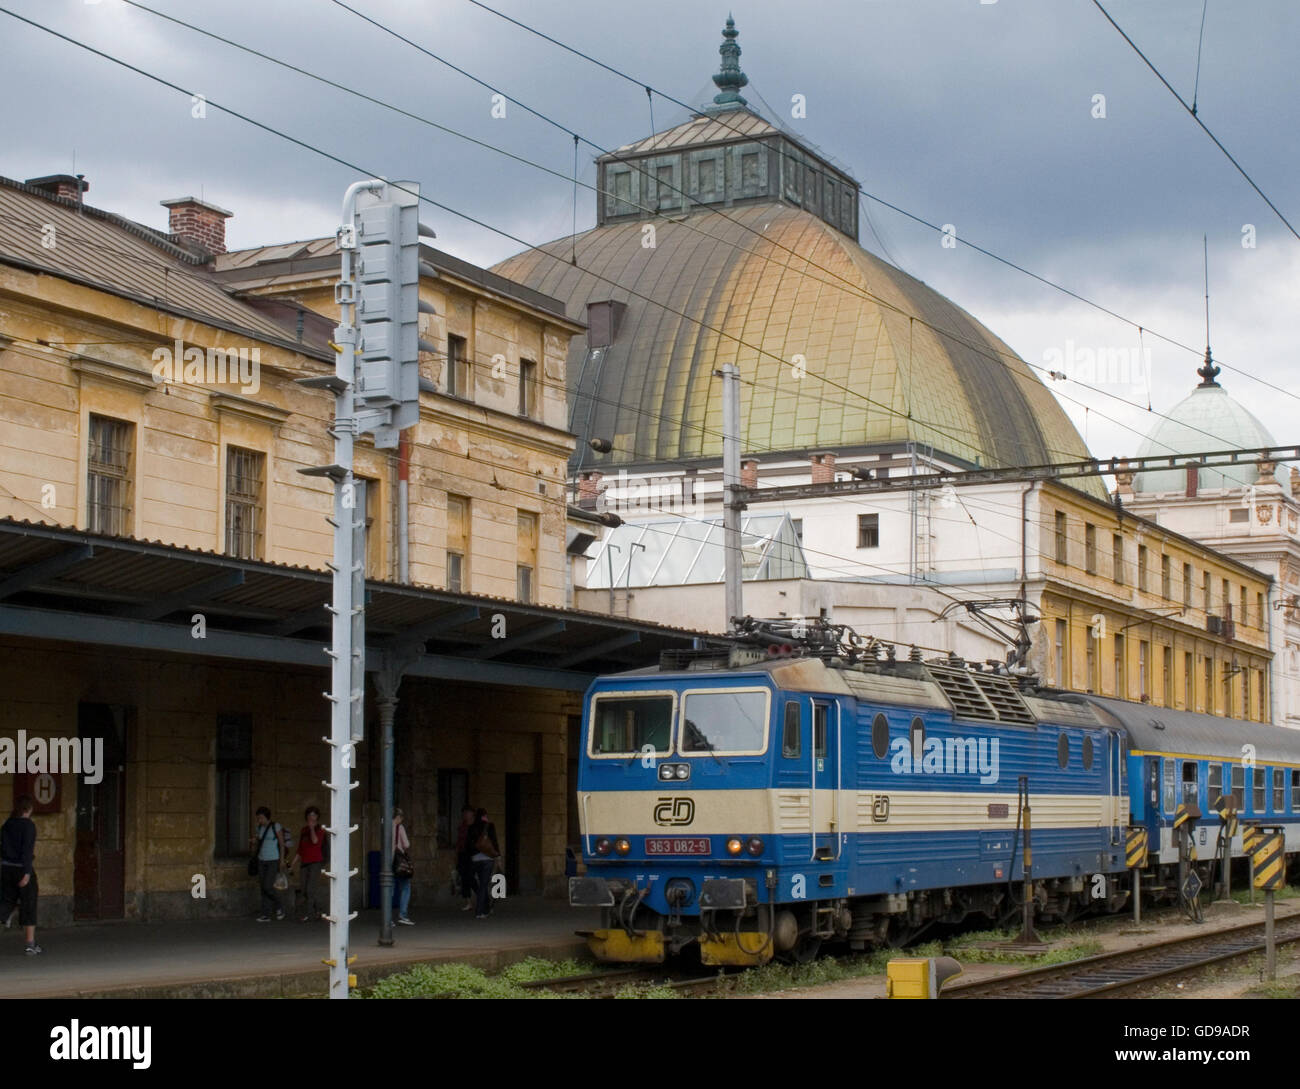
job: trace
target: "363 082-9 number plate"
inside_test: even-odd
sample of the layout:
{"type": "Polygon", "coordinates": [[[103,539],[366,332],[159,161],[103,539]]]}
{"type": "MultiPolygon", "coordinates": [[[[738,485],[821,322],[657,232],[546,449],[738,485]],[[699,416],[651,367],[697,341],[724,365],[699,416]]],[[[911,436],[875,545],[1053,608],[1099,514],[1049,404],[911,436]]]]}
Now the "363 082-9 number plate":
{"type": "Polygon", "coordinates": [[[647,837],[645,841],[645,849],[647,856],[682,855],[707,855],[711,853],[710,839],[703,837],[647,837]]]}

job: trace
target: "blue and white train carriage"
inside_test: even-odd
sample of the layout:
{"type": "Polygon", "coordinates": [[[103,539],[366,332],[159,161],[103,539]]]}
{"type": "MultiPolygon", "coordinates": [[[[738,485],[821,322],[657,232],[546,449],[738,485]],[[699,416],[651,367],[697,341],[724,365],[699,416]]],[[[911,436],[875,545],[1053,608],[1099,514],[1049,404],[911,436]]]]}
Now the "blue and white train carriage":
{"type": "MultiPolygon", "coordinates": [[[[1090,907],[1118,911],[1128,900],[1124,837],[1132,821],[1153,831],[1147,887],[1159,897],[1178,887],[1168,785],[1177,804],[1195,781],[1207,841],[1217,835],[1214,768],[1231,789],[1235,772],[1224,763],[1237,740],[1211,742],[1208,730],[1250,725],[1027,687],[1005,674],[952,662],[849,660],[826,648],[797,656],[794,647],[755,649],[740,646],[668,659],[655,668],[598,678],[586,695],[578,796],[585,875],[570,879],[572,905],[603,908],[602,925],[587,936],[598,959],[655,963],[695,942],[707,964],[759,964],[778,956],[801,959],[815,954],[823,940],[845,940],[853,947],[908,941],[935,922],[957,923],[972,914],[1004,919],[1020,909],[1028,838],[1038,917],[1065,920],[1090,907]],[[1154,774],[1159,779],[1158,806],[1140,805],[1154,774]],[[1183,735],[1187,745],[1156,745],[1183,735]]],[[[1258,780],[1267,803],[1282,782],[1281,808],[1300,802],[1300,746],[1279,729],[1255,726],[1260,759],[1271,766],[1240,784],[1248,815],[1258,780]]]]}

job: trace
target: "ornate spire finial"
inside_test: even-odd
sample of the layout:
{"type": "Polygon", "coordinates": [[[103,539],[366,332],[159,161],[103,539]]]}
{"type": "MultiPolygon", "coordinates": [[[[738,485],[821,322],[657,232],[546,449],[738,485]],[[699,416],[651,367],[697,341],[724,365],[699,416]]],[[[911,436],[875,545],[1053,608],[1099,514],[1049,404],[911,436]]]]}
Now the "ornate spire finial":
{"type": "Polygon", "coordinates": [[[1204,363],[1196,372],[1203,379],[1197,388],[1218,388],[1219,384],[1215,380],[1221,369],[1213,362],[1209,345],[1207,345],[1204,363]]]}
{"type": "Polygon", "coordinates": [[[1213,363],[1210,347],[1208,273],[1208,249],[1207,236],[1203,236],[1203,253],[1205,281],[1205,312],[1207,343],[1204,363],[1196,372],[1203,379],[1197,388],[1218,388],[1219,384],[1215,380],[1221,369],[1213,363]]]}
{"type": "Polygon", "coordinates": [[[722,32],[724,41],[718,50],[722,58],[721,70],[711,78],[720,92],[713,98],[714,106],[710,107],[710,112],[747,107],[747,102],[738,91],[748,83],[748,78],[739,67],[739,58],[742,50],[736,41],[739,32],[735,29],[734,20],[729,12],[725,27],[722,32]]]}

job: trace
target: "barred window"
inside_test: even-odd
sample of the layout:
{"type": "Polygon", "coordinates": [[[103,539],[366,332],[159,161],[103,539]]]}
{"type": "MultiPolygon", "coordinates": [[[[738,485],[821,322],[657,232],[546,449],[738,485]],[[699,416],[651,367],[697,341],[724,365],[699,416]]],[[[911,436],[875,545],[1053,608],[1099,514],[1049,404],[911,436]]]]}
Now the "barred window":
{"type": "Polygon", "coordinates": [[[134,425],[128,422],[92,414],[89,418],[88,470],[87,475],[87,526],[90,531],[123,536],[129,532],[130,517],[131,453],[133,442],[134,425]]]}
{"type": "Polygon", "coordinates": [[[226,553],[233,557],[247,559],[261,559],[263,530],[262,506],[265,454],[231,446],[227,448],[226,485],[226,553]]]}

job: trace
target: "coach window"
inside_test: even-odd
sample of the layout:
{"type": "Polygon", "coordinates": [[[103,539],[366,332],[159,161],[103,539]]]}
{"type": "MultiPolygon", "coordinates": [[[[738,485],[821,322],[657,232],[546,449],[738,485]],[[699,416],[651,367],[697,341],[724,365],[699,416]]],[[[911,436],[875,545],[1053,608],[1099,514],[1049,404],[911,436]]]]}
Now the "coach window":
{"type": "Polygon", "coordinates": [[[1300,812],[1300,770],[1293,770],[1291,774],[1291,812],[1300,812]]]}
{"type": "Polygon", "coordinates": [[[1234,801],[1234,807],[1239,813],[1245,811],[1244,774],[1244,768],[1233,764],[1231,771],[1232,794],[1234,801]]]}
{"type": "Polygon", "coordinates": [[[684,694],[681,718],[680,750],[683,754],[716,753],[757,755],[765,751],[767,742],[767,724],[769,712],[769,693],[763,689],[729,689],[723,690],[689,692],[684,694]]]}
{"type": "Polygon", "coordinates": [[[782,753],[784,758],[798,758],[801,754],[801,728],[800,709],[798,703],[794,701],[789,701],[785,703],[782,753]]]}
{"type": "Polygon", "coordinates": [[[1067,767],[1069,760],[1069,739],[1063,731],[1058,738],[1057,754],[1059,767],[1063,769],[1067,767]]]}
{"type": "Polygon", "coordinates": [[[872,731],[872,744],[874,755],[882,760],[887,754],[889,749],[889,725],[886,716],[879,712],[873,720],[872,731]]]}
{"type": "Polygon", "coordinates": [[[1255,767],[1252,771],[1253,797],[1253,813],[1258,816],[1266,814],[1267,776],[1267,769],[1255,767]]]}
{"type": "Polygon", "coordinates": [[[1182,802],[1197,803],[1199,799],[1198,792],[1198,764],[1193,761],[1184,761],[1182,771],[1182,802]]]}
{"type": "Polygon", "coordinates": [[[1273,806],[1272,811],[1274,815],[1279,815],[1285,812],[1284,781],[1284,773],[1282,769],[1274,769],[1272,773],[1273,777],[1273,806]]]}
{"type": "Polygon", "coordinates": [[[667,693],[651,696],[598,696],[593,701],[590,751],[592,756],[629,755],[639,753],[648,747],[659,753],[669,752],[674,698],[667,693]]]}
{"type": "Polygon", "coordinates": [[[1176,807],[1175,782],[1175,761],[1165,757],[1163,773],[1163,804],[1166,814],[1173,815],[1176,807]]]}
{"type": "Polygon", "coordinates": [[[1223,794],[1223,766],[1216,762],[1212,762],[1207,765],[1208,770],[1207,789],[1207,801],[1211,807],[1216,807],[1216,802],[1223,794]]]}

